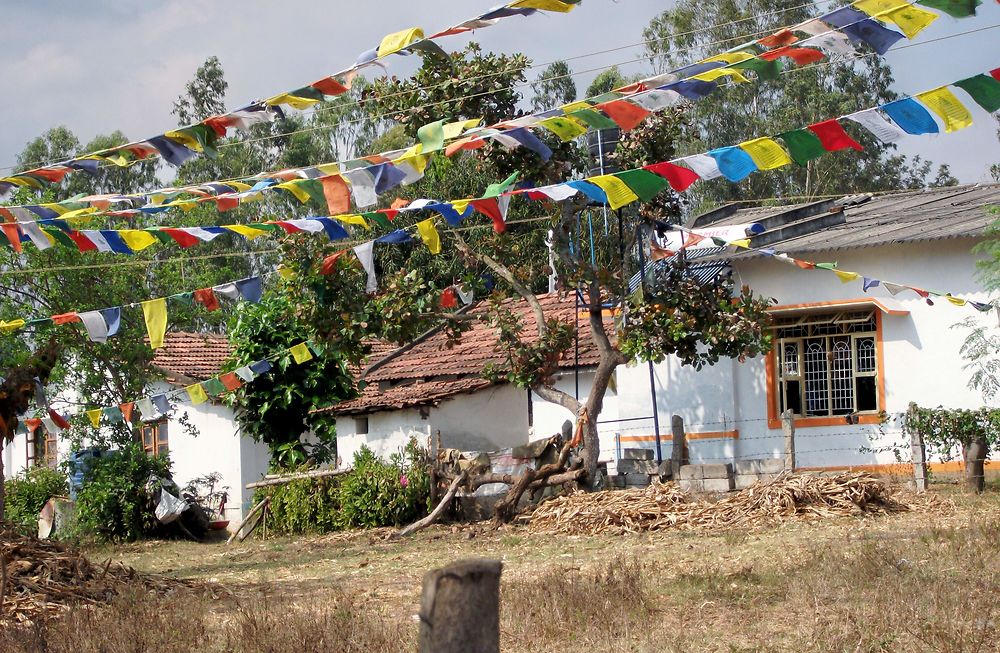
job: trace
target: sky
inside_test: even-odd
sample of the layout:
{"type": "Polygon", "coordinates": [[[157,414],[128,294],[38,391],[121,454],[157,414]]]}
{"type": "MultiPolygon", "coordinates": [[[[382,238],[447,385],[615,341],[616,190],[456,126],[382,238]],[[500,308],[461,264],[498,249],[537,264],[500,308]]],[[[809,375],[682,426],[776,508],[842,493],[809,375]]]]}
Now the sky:
{"type": "MultiPolygon", "coordinates": [[[[376,46],[383,35],[417,25],[432,33],[491,9],[499,0],[380,0],[365,2],[340,2],[244,0],[238,3],[185,0],[89,0],[85,2],[0,0],[5,16],[0,27],[0,83],[8,98],[0,112],[0,173],[8,171],[27,142],[55,125],[66,125],[84,143],[96,135],[118,129],[136,141],[176,127],[171,104],[207,57],[219,56],[229,83],[227,106],[231,108],[309,83],[349,66],[360,52],[376,46]]],[[[642,30],[651,18],[674,3],[668,0],[586,0],[572,13],[510,18],[470,36],[490,51],[526,53],[537,65],[529,79],[553,59],[569,60],[581,93],[599,70],[617,63],[625,74],[650,72],[641,55],[642,30]]],[[[1000,66],[1000,1],[986,0],[976,16],[959,20],[944,15],[913,41],[900,41],[886,58],[896,76],[895,90],[905,94],[922,91],[1000,66]],[[980,32],[947,38],[972,29],[980,32]]],[[[989,164],[1000,162],[996,120],[973,105],[974,125],[958,133],[912,137],[901,143],[900,152],[947,164],[962,183],[989,181],[989,164]]],[[[403,76],[412,71],[414,58],[391,57],[389,73],[403,76]]],[[[448,51],[460,49],[471,37],[458,36],[437,41],[448,51]]],[[[822,10],[841,5],[840,1],[818,2],[822,10]]]]}

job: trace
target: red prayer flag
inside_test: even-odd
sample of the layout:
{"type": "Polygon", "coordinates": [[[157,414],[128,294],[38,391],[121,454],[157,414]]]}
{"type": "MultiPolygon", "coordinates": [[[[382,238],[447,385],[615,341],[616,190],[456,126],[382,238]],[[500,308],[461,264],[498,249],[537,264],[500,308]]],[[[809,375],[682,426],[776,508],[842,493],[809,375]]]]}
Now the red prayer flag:
{"type": "Polygon", "coordinates": [[[458,304],[457,293],[453,287],[449,287],[443,291],[440,300],[440,305],[444,308],[455,308],[458,304]]]}
{"type": "Polygon", "coordinates": [[[90,238],[81,232],[77,231],[68,231],[67,235],[77,246],[80,252],[92,251],[97,249],[97,247],[90,238]]]}
{"type": "Polygon", "coordinates": [[[667,162],[663,162],[645,166],[642,168],[667,179],[671,187],[677,192],[683,192],[700,179],[699,175],[692,170],[667,162]]]}
{"type": "Polygon", "coordinates": [[[282,228],[285,232],[290,234],[294,233],[298,233],[302,231],[302,229],[292,224],[287,221],[275,221],[268,224],[275,224],[282,228]]]}
{"type": "Polygon", "coordinates": [[[649,90],[642,82],[636,82],[629,85],[614,89],[615,92],[629,95],[649,90]]]}
{"type": "Polygon", "coordinates": [[[118,405],[119,409],[121,410],[124,421],[127,423],[131,422],[132,416],[133,411],[135,403],[133,402],[127,402],[118,405]]]}
{"type": "Polygon", "coordinates": [[[335,215],[347,213],[350,209],[350,192],[346,183],[340,175],[328,175],[320,178],[326,200],[327,199],[329,215],[335,215]]]}
{"type": "Polygon", "coordinates": [[[11,245],[16,252],[21,253],[22,249],[20,238],[20,231],[16,223],[3,223],[2,226],[4,233],[11,245]]]}
{"type": "Polygon", "coordinates": [[[223,384],[227,391],[235,390],[242,386],[242,383],[233,371],[219,375],[219,381],[223,384]]]}
{"type": "Polygon", "coordinates": [[[650,257],[651,261],[657,261],[670,258],[674,256],[676,252],[669,249],[659,247],[651,242],[650,245],[650,257]]]}
{"type": "Polygon", "coordinates": [[[239,198],[230,196],[228,197],[216,197],[214,200],[217,206],[217,211],[224,212],[237,208],[239,205],[239,198]]]}
{"type": "Polygon", "coordinates": [[[479,137],[471,136],[453,142],[446,146],[445,150],[445,154],[448,158],[452,156],[457,152],[463,150],[469,150],[478,149],[486,145],[485,140],[479,137]]]}
{"type": "Polygon", "coordinates": [[[490,217],[493,222],[494,231],[497,233],[503,233],[506,227],[504,218],[501,212],[496,198],[491,198],[487,199],[480,199],[471,201],[470,204],[476,211],[490,217]]]}
{"type": "Polygon", "coordinates": [[[799,267],[803,269],[816,269],[816,264],[812,262],[796,259],[791,260],[799,267]]]}
{"type": "Polygon", "coordinates": [[[57,412],[50,408],[48,411],[49,415],[55,425],[62,429],[69,429],[70,425],[68,421],[57,412]]]}
{"type": "Polygon", "coordinates": [[[334,96],[346,93],[349,89],[333,77],[331,76],[310,84],[310,86],[327,96],[334,96]]]}
{"type": "Polygon", "coordinates": [[[819,139],[823,147],[828,151],[836,151],[841,149],[850,148],[860,151],[864,149],[860,144],[850,137],[836,119],[833,119],[818,123],[808,126],[808,129],[814,133],[819,139]]]}
{"type": "Polygon", "coordinates": [[[627,131],[632,129],[642,122],[650,112],[642,107],[624,100],[613,100],[613,101],[602,103],[595,106],[606,114],[623,130],[627,131]]]}
{"type": "Polygon", "coordinates": [[[200,242],[200,240],[195,236],[179,228],[161,228],[160,230],[169,236],[182,248],[187,248],[200,242]]]}
{"type": "Polygon", "coordinates": [[[28,172],[28,174],[39,177],[53,183],[60,183],[66,174],[71,169],[67,168],[39,168],[28,172]]]}
{"type": "Polygon", "coordinates": [[[41,419],[37,418],[30,418],[24,420],[25,425],[29,433],[34,433],[41,425],[41,419]]]}
{"type": "Polygon", "coordinates": [[[194,301],[203,305],[209,311],[213,311],[219,309],[219,305],[218,300],[212,288],[205,288],[194,291],[193,295],[194,301]]]}
{"type": "Polygon", "coordinates": [[[798,65],[806,65],[823,60],[825,56],[823,52],[817,49],[813,48],[792,47],[784,46],[760,54],[758,58],[768,61],[773,61],[781,57],[787,57],[791,59],[798,65]]]}
{"type": "MultiPolygon", "coordinates": [[[[999,81],[1000,81],[1000,68],[998,68],[991,71],[990,72],[990,73],[993,77],[999,81]]],[[[1000,0],[998,0],[998,3],[1000,3],[1000,0]]]]}
{"type": "Polygon", "coordinates": [[[225,137],[227,133],[228,128],[236,123],[236,118],[228,115],[219,115],[210,117],[204,120],[203,123],[210,128],[220,137],[225,137]]]}
{"type": "Polygon", "coordinates": [[[790,29],[785,28],[775,33],[758,40],[757,43],[766,47],[777,47],[786,46],[796,42],[799,40],[790,29]]]}
{"type": "Polygon", "coordinates": [[[78,314],[75,311],[66,313],[50,316],[54,324],[59,325],[73,323],[81,321],[78,314]]]}
{"type": "Polygon", "coordinates": [[[334,271],[337,262],[348,250],[344,249],[334,253],[326,257],[323,261],[321,269],[321,275],[329,275],[334,271]]]}

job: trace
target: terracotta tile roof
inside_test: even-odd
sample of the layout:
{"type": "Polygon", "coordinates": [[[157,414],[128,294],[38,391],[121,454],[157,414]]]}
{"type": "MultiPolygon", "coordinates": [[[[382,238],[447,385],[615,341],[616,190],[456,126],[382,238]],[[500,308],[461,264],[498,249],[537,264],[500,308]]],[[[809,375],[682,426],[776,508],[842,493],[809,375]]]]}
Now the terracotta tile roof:
{"type": "MultiPolygon", "coordinates": [[[[438,403],[447,397],[477,391],[492,384],[479,376],[486,363],[504,364],[504,358],[494,349],[497,339],[496,331],[484,322],[476,321],[454,346],[448,347],[447,337],[440,332],[414,344],[396,348],[384,343],[373,349],[366,372],[361,375],[368,384],[359,397],[318,411],[339,414],[364,413],[438,403]]],[[[551,293],[538,296],[547,319],[556,318],[570,322],[574,322],[577,309],[575,296],[551,293]]],[[[585,367],[598,365],[599,356],[583,317],[580,317],[579,365],[585,367]]],[[[516,300],[516,308],[522,317],[527,341],[537,339],[533,312],[524,300],[516,300]]],[[[560,360],[561,367],[572,367],[576,361],[572,348],[560,360]]]]}
{"type": "Polygon", "coordinates": [[[379,391],[379,383],[372,383],[366,386],[359,397],[327,408],[321,409],[315,412],[332,412],[338,414],[360,414],[383,410],[407,408],[423,405],[437,405],[441,400],[461,394],[474,392],[490,386],[492,382],[476,377],[466,377],[458,379],[409,383],[379,391]]]}
{"type": "Polygon", "coordinates": [[[172,382],[181,377],[202,381],[218,375],[224,362],[229,356],[232,350],[226,336],[218,334],[204,333],[171,332],[166,335],[163,347],[157,349],[151,364],[167,374],[167,381],[172,382]]]}

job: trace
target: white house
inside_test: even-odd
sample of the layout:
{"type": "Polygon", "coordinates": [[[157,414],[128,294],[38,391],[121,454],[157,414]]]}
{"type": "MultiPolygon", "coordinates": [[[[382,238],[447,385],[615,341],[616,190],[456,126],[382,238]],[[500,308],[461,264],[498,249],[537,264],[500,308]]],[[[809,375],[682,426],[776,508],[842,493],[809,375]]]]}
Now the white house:
{"type": "MultiPolygon", "coordinates": [[[[732,249],[708,248],[690,253],[703,277],[732,274],[736,282],[775,300],[774,350],[768,355],[743,362],[728,360],[698,372],[671,359],[650,369],[647,365],[620,367],[600,418],[601,460],[614,461],[623,447],[655,447],[654,415],[658,418],[662,457],[670,456],[670,417],[682,416],[692,462],[724,462],[781,456],[785,450],[779,415],[787,407],[795,412],[797,466],[804,469],[862,468],[893,472],[899,450],[906,461],[908,451],[898,418],[912,401],[924,406],[977,407],[983,404],[979,393],[969,388],[960,349],[966,332],[954,325],[967,318],[996,322],[997,314],[954,305],[944,297],[922,297],[910,290],[891,295],[884,283],[864,291],[861,279],[846,283],[829,271],[803,269],[760,254],[733,255],[732,249]]],[[[812,262],[831,262],[869,278],[942,292],[984,303],[991,299],[977,278],[975,246],[995,218],[986,208],[1000,203],[1000,185],[978,185],[829,200],[788,206],[742,209],[731,207],[693,219],[687,227],[702,229],[757,223],[751,246],[771,248],[812,262]]],[[[506,384],[493,385],[477,376],[485,361],[502,362],[492,348],[496,338],[485,326],[477,326],[452,350],[437,333],[374,360],[362,377],[369,383],[360,398],[325,409],[337,414],[338,449],[345,462],[363,442],[383,454],[397,449],[409,434],[441,433],[444,446],[479,450],[509,447],[556,433],[569,412],[506,384]]],[[[586,397],[596,356],[583,327],[578,365],[571,355],[562,359],[561,389],[586,397]]],[[[572,320],[578,311],[573,297],[541,296],[549,314],[572,320]]],[[[534,320],[522,302],[528,333],[534,320]]]]}
{"type": "MultiPolygon", "coordinates": [[[[268,447],[240,434],[232,409],[217,401],[211,400],[196,406],[184,401],[175,402],[176,409],[168,416],[152,422],[140,422],[137,410],[133,418],[135,426],[140,432],[144,448],[152,455],[169,453],[174,480],[182,487],[191,480],[212,473],[219,473],[222,478],[217,488],[228,487],[229,498],[224,516],[236,526],[250,507],[253,491],[245,488],[246,484],[261,478],[267,471],[269,459],[268,447]]],[[[164,374],[164,380],[151,383],[147,390],[149,396],[166,392],[217,376],[230,352],[228,340],[222,335],[175,332],[167,334],[164,346],[156,351],[152,364],[164,374]]],[[[4,477],[9,478],[27,467],[37,464],[54,464],[69,455],[69,438],[50,435],[40,426],[31,437],[20,435],[3,450],[4,477]]]]}

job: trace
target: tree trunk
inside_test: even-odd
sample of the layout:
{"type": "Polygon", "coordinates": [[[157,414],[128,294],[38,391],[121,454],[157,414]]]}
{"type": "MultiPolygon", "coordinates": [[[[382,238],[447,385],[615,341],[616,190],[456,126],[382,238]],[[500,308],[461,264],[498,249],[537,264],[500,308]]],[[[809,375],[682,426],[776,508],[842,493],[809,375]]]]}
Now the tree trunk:
{"type": "Polygon", "coordinates": [[[0,433],[0,523],[4,522],[5,516],[5,458],[4,454],[7,443],[6,438],[0,433]]]}
{"type": "Polygon", "coordinates": [[[982,493],[985,488],[985,461],[988,449],[988,445],[985,438],[977,438],[971,442],[969,446],[965,448],[965,468],[966,482],[969,488],[978,493],[982,493]]]}

